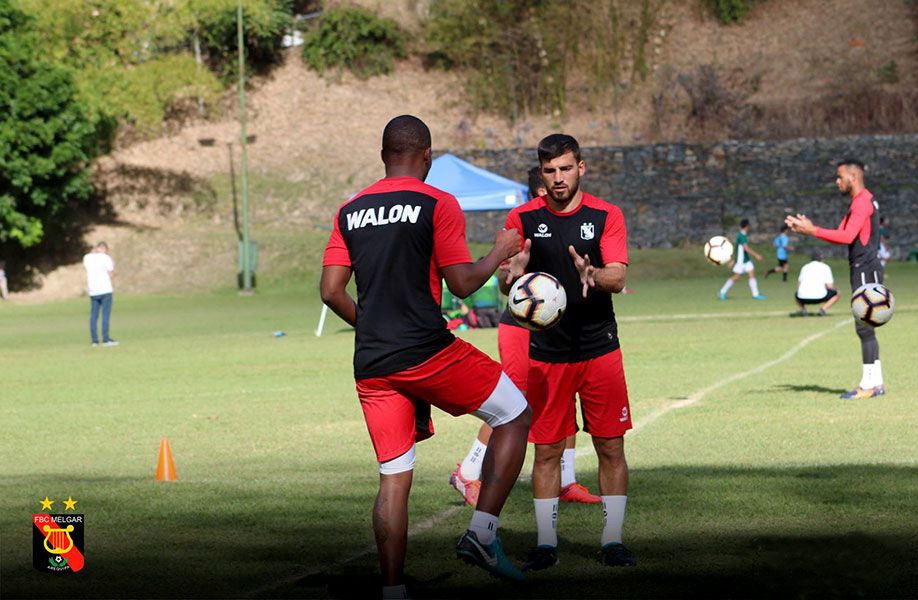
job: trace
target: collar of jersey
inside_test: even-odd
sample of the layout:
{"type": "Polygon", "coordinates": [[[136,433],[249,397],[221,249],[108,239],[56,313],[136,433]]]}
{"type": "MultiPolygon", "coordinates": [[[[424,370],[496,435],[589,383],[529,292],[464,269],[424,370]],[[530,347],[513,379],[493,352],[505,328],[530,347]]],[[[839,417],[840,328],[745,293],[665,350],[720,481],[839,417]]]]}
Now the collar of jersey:
{"type": "Polygon", "coordinates": [[[540,196],[539,199],[548,212],[554,215],[562,218],[574,216],[577,213],[586,205],[587,194],[584,192],[582,195],[580,204],[573,211],[565,212],[560,212],[553,209],[547,200],[547,196],[540,196]]]}

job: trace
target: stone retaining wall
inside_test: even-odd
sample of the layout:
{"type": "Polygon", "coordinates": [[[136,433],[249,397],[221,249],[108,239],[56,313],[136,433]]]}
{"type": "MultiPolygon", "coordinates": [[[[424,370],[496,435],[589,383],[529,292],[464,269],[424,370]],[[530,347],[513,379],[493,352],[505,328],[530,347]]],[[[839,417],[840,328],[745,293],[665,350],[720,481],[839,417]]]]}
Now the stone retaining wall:
{"type": "MultiPolygon", "coordinates": [[[[630,247],[669,247],[700,244],[714,234],[727,234],[732,240],[742,217],[752,220],[751,240],[765,256],[772,257],[771,239],[777,234],[785,214],[802,212],[822,226],[835,227],[842,220],[849,199],[838,192],[833,179],[837,161],[853,156],[867,165],[866,183],[880,204],[894,258],[905,258],[911,250],[918,249],[918,133],[892,136],[852,136],[829,139],[801,139],[772,142],[731,141],[708,144],[669,144],[593,147],[582,149],[587,171],[582,182],[584,190],[621,206],[627,221],[630,247]]],[[[524,183],[528,169],[537,164],[535,149],[453,151],[474,164],[524,183]]],[[[495,230],[502,227],[506,212],[491,211],[482,213],[467,213],[469,238],[475,241],[491,241],[495,230]]],[[[814,246],[810,237],[798,244],[799,251],[814,246]]],[[[832,247],[830,255],[844,256],[845,247],[832,247]]]]}

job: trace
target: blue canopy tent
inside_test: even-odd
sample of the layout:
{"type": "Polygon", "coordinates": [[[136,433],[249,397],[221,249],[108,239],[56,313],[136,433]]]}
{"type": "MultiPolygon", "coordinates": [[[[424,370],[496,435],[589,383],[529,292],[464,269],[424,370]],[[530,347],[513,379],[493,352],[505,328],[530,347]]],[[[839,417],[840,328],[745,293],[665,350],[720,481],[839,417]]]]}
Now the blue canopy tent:
{"type": "Polygon", "coordinates": [[[426,179],[426,183],[443,190],[456,197],[463,211],[507,211],[527,201],[528,190],[526,186],[473,165],[451,154],[447,153],[433,160],[431,169],[426,179]]]}

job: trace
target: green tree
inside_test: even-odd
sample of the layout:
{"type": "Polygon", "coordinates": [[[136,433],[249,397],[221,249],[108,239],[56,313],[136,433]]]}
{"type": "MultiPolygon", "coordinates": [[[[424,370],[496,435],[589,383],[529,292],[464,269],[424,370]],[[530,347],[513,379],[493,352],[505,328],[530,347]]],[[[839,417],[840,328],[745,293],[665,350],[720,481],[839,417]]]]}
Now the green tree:
{"type": "Polygon", "coordinates": [[[0,122],[0,245],[15,244],[27,249],[41,241],[46,224],[70,204],[87,199],[92,192],[88,168],[99,147],[99,132],[79,104],[76,88],[68,71],[42,59],[36,37],[30,30],[30,21],[25,14],[11,6],[10,0],[0,0],[0,112],[3,116],[0,122]]]}

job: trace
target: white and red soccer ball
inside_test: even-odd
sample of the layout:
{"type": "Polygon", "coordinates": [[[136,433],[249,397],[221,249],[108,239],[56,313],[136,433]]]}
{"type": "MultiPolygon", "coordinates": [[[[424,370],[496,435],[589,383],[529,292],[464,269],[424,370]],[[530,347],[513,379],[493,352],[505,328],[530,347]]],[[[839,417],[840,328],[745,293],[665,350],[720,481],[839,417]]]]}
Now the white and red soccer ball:
{"type": "Polygon", "coordinates": [[[566,292],[559,280],[550,274],[542,272],[526,273],[516,281],[511,288],[508,299],[508,306],[511,314],[518,323],[527,329],[539,331],[551,328],[561,320],[567,305],[566,292]]]}

